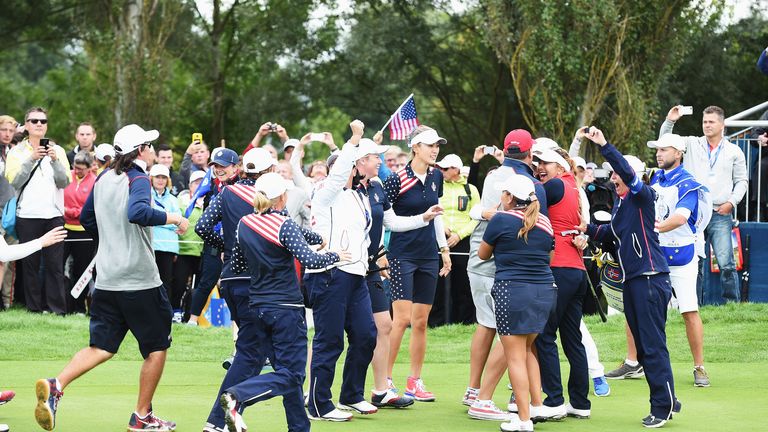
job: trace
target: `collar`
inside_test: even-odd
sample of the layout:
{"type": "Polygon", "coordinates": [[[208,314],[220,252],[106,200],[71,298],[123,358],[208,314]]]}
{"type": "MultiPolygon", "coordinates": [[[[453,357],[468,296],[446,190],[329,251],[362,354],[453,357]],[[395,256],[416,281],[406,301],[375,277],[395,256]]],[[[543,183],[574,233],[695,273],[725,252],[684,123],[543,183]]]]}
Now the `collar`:
{"type": "MultiPolygon", "coordinates": [[[[417,176],[416,175],[411,165],[413,161],[409,161],[405,167],[405,170],[408,178],[412,178],[417,176]]],[[[434,169],[434,167],[429,166],[426,172],[427,177],[428,176],[433,173],[434,169]]]]}
{"type": "Polygon", "coordinates": [[[142,172],[146,174],[147,170],[147,164],[146,162],[138,158],[134,160],[134,164],[139,167],[142,171],[142,172]]]}
{"type": "Polygon", "coordinates": [[[533,171],[531,167],[524,162],[520,160],[508,158],[505,157],[504,161],[502,165],[513,168],[517,172],[515,173],[520,173],[524,172],[533,177],[533,171]]]}
{"type": "Polygon", "coordinates": [[[260,214],[266,215],[267,214],[273,214],[271,213],[278,214],[284,216],[289,217],[289,215],[286,208],[282,210],[277,210],[273,208],[271,208],[260,214]]]}
{"type": "Polygon", "coordinates": [[[245,178],[240,180],[235,184],[241,184],[251,186],[255,185],[256,180],[254,179],[249,178],[245,178]]]}

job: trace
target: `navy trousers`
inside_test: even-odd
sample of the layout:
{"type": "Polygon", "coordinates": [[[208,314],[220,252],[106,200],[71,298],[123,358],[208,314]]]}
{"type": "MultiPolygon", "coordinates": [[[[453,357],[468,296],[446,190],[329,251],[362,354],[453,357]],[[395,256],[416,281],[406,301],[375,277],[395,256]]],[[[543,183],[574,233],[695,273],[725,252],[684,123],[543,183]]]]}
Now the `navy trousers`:
{"type": "Polygon", "coordinates": [[[205,244],[201,256],[201,265],[199,279],[192,293],[192,298],[190,312],[193,315],[200,315],[213,288],[216,284],[221,274],[223,265],[220,256],[220,251],[217,249],[205,244]]]}
{"type": "Polygon", "coordinates": [[[672,290],[670,281],[667,273],[662,273],[650,276],[641,276],[633,278],[624,282],[624,310],[627,321],[635,341],[639,362],[644,368],[646,380],[650,389],[650,396],[651,414],[659,418],[667,419],[671,414],[675,398],[674,393],[674,384],[669,355],[666,344],[665,326],[667,315],[667,306],[670,300],[672,290]]]}
{"type": "Polygon", "coordinates": [[[302,386],[304,382],[307,357],[307,329],[304,317],[304,308],[264,306],[252,306],[251,311],[256,316],[254,328],[261,346],[268,347],[269,355],[274,371],[250,378],[226,390],[240,402],[243,409],[256,403],[278,396],[282,397],[289,432],[309,432],[310,424],[305,410],[302,386]]]}
{"type": "Polygon", "coordinates": [[[331,386],[334,380],[336,363],[344,348],[344,333],[347,333],[348,345],[343,373],[343,378],[339,402],[343,404],[354,404],[364,400],[365,377],[375,349],[377,332],[373,318],[369,291],[364,277],[347,273],[335,268],[325,272],[305,275],[305,279],[315,325],[315,335],[313,340],[308,409],[312,416],[322,416],[332,411],[335,407],[332,401],[331,386]]]}
{"type": "Polygon", "coordinates": [[[569,402],[574,408],[585,410],[592,408],[588,397],[589,385],[588,365],[584,346],[581,340],[580,323],[582,316],[582,305],[587,286],[582,282],[586,274],[582,269],[555,267],[551,269],[558,288],[556,308],[551,313],[543,331],[535,340],[541,372],[542,390],[548,395],[543,404],[553,407],[563,405],[564,401],[558,349],[556,342],[558,330],[565,355],[568,359],[570,366],[568,385],[569,402]]]}
{"type": "Polygon", "coordinates": [[[251,377],[259,375],[264,364],[267,348],[261,345],[263,337],[256,331],[257,321],[257,316],[249,306],[249,280],[234,280],[221,282],[221,295],[225,300],[230,311],[232,319],[238,326],[238,336],[236,344],[236,355],[222,382],[207,421],[212,424],[223,428],[225,424],[224,413],[219,404],[219,398],[226,389],[251,377]]]}

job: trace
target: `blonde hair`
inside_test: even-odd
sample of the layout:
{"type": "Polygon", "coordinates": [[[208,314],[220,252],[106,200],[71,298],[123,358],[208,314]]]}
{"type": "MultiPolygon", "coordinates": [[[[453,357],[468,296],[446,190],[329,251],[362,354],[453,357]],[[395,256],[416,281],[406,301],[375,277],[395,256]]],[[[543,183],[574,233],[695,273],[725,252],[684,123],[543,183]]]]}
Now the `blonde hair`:
{"type": "Polygon", "coordinates": [[[554,150],[562,157],[563,157],[570,167],[570,171],[575,174],[576,172],[576,165],[572,158],[570,156],[568,152],[563,149],[558,147],[554,150]]]}
{"type": "Polygon", "coordinates": [[[415,155],[413,148],[414,145],[420,143],[411,143],[411,140],[421,133],[430,130],[435,130],[428,126],[421,124],[416,127],[409,133],[407,137],[407,141],[410,147],[410,157],[412,160],[415,155]]]}
{"type": "Polygon", "coordinates": [[[280,196],[274,199],[267,198],[265,194],[261,191],[257,191],[255,195],[253,205],[254,205],[254,209],[258,214],[262,214],[273,207],[277,202],[280,198],[280,196]]]}
{"type": "Polygon", "coordinates": [[[519,230],[518,234],[518,238],[523,237],[527,244],[528,238],[528,233],[534,228],[537,221],[540,209],[540,204],[537,199],[530,202],[527,206],[525,210],[524,215],[523,227],[519,230]]]}
{"type": "Polygon", "coordinates": [[[15,128],[18,124],[17,121],[12,117],[8,115],[0,115],[0,125],[6,124],[7,123],[11,123],[15,128]]]}

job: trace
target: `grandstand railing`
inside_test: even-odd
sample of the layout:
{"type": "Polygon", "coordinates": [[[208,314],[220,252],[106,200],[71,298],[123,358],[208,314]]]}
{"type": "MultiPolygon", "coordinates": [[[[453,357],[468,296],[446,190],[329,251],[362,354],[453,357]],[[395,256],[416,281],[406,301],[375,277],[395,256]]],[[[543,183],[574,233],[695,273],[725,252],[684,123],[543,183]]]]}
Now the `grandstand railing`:
{"type": "Polygon", "coordinates": [[[746,119],[756,113],[758,118],[768,107],[768,100],[738,113],[725,119],[726,138],[741,148],[745,155],[749,180],[746,194],[743,200],[743,215],[739,215],[741,205],[736,210],[736,218],[741,221],[748,221],[752,219],[757,222],[761,221],[763,204],[761,194],[763,186],[762,175],[760,168],[762,161],[762,154],[754,129],[759,128],[768,129],[768,120],[746,119]],[[757,188],[756,201],[751,200],[753,188],[757,188]],[[742,128],[732,133],[727,132],[728,128],[742,128]]]}

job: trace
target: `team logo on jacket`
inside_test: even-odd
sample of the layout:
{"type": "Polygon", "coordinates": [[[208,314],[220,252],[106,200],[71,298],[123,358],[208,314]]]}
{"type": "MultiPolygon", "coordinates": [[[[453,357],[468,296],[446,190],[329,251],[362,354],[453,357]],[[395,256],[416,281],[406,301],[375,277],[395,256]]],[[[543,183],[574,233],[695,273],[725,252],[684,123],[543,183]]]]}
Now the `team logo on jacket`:
{"type": "Polygon", "coordinates": [[[436,184],[434,183],[432,183],[431,187],[434,193],[436,190],[436,184]]]}
{"type": "Polygon", "coordinates": [[[380,199],[377,193],[374,193],[374,198],[377,203],[381,200],[380,199]]]}

